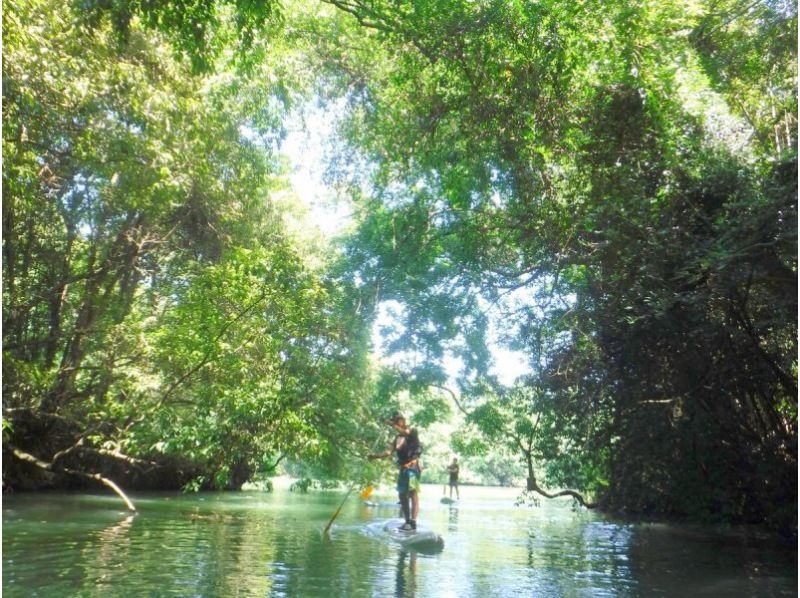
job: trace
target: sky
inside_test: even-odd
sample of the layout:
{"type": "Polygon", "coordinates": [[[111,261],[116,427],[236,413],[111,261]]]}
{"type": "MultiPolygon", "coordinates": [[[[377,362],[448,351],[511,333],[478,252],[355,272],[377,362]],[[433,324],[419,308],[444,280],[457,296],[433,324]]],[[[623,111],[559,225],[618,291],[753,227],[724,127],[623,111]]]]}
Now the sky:
{"type": "MultiPolygon", "coordinates": [[[[296,195],[308,208],[310,221],[325,237],[330,238],[345,231],[352,222],[350,207],[346,198],[339,197],[325,182],[324,172],[335,121],[334,114],[338,112],[335,107],[321,108],[315,105],[309,105],[304,108],[304,115],[296,114],[289,119],[286,136],[279,151],[289,160],[289,180],[296,195]]],[[[501,347],[496,340],[498,332],[495,326],[490,327],[490,338],[495,339],[490,346],[494,363],[490,371],[505,385],[511,385],[517,377],[531,372],[524,354],[501,347]]],[[[391,309],[380,305],[372,333],[373,351],[376,359],[386,364],[399,363],[403,356],[391,356],[386,354],[381,331],[395,323],[391,309]]],[[[445,358],[445,366],[454,390],[460,373],[460,362],[455,358],[445,358]]]]}
{"type": "Polygon", "coordinates": [[[332,134],[334,119],[331,115],[333,108],[326,110],[314,106],[306,108],[305,119],[296,113],[289,119],[286,136],[281,147],[281,152],[290,160],[290,182],[299,199],[307,205],[311,222],[327,237],[332,237],[344,231],[351,222],[351,213],[346,199],[337,196],[324,182],[324,176],[327,152],[332,134]]]}

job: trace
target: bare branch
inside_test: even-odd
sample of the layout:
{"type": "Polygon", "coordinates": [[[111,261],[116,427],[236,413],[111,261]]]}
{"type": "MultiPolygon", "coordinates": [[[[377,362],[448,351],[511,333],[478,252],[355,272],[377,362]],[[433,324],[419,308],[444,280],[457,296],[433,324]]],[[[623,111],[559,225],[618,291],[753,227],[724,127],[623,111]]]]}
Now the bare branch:
{"type": "Polygon", "coordinates": [[[597,507],[597,503],[587,502],[581,494],[572,490],[563,490],[553,493],[549,493],[542,489],[534,479],[533,481],[532,490],[545,497],[551,499],[565,496],[569,496],[573,498],[586,508],[593,509],[597,507]]]}
{"type": "Polygon", "coordinates": [[[447,387],[434,384],[432,384],[429,386],[448,392],[453,400],[453,401],[461,412],[468,417],[469,417],[473,414],[465,408],[459,401],[457,396],[453,390],[447,387]]]}
{"type": "Polygon", "coordinates": [[[131,511],[136,512],[136,508],[116,483],[98,473],[90,473],[62,467],[56,467],[53,462],[48,463],[12,445],[7,445],[15,457],[22,461],[35,465],[35,466],[48,471],[60,471],[69,474],[97,481],[111,489],[122,499],[126,506],[131,511]]]}

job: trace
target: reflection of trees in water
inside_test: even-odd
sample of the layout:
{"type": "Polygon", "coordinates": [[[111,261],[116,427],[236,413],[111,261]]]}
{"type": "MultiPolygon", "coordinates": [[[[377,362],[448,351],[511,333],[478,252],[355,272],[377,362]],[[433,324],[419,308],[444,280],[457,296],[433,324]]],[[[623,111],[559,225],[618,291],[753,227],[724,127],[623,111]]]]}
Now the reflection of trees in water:
{"type": "Polygon", "coordinates": [[[614,592],[634,590],[637,586],[629,562],[632,532],[630,526],[599,522],[590,522],[565,529],[563,523],[550,525],[541,521],[529,530],[526,544],[529,581],[537,594],[554,595],[565,595],[577,592],[614,592]],[[564,576],[565,571],[573,571],[577,574],[564,576]]]}
{"type": "Polygon", "coordinates": [[[701,527],[652,523],[638,525],[629,550],[631,570],[644,594],[730,596],[764,596],[797,595],[787,590],[789,581],[796,589],[797,571],[797,551],[775,542],[775,537],[749,535],[742,530],[716,531],[701,527]]]}
{"type": "Polygon", "coordinates": [[[417,555],[415,551],[399,550],[396,574],[395,597],[412,598],[416,595],[416,563],[417,555]]]}
{"type": "MultiPolygon", "coordinates": [[[[222,596],[268,595],[273,585],[273,579],[264,572],[264,563],[270,562],[275,556],[276,528],[273,519],[265,519],[262,513],[255,511],[224,516],[210,524],[210,528],[213,533],[210,537],[212,549],[207,567],[207,580],[204,586],[204,592],[222,596]]],[[[202,524],[195,524],[201,529],[202,524]]]]}
{"type": "Polygon", "coordinates": [[[118,586],[140,588],[142,595],[169,589],[184,595],[217,595],[221,596],[268,595],[272,586],[272,578],[264,573],[264,564],[273,560],[275,536],[272,523],[258,513],[218,513],[195,510],[191,513],[170,512],[167,518],[158,513],[130,516],[116,525],[103,529],[84,547],[85,579],[93,580],[95,588],[112,590],[118,586]]]}
{"type": "Polygon", "coordinates": [[[320,535],[324,522],[315,529],[309,529],[307,522],[303,522],[300,534],[292,534],[290,529],[284,527],[285,536],[276,543],[274,558],[266,564],[264,574],[273,578],[273,593],[287,596],[357,596],[370,595],[370,588],[384,587],[389,594],[392,582],[391,564],[387,571],[370,565],[384,560],[389,546],[387,542],[376,542],[355,529],[339,529],[335,526],[331,535],[320,535]]]}

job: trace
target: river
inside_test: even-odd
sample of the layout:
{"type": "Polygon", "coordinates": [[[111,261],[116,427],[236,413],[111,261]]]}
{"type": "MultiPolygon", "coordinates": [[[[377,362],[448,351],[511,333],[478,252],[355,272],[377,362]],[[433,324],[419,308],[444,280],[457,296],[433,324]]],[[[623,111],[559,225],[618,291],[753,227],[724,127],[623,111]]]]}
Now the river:
{"type": "Polygon", "coordinates": [[[424,486],[419,523],[443,536],[443,550],[405,550],[380,531],[383,522],[397,515],[389,489],[376,497],[384,506],[368,507],[353,493],[328,536],[321,531],[345,493],[329,491],[299,494],[280,487],[271,493],[133,494],[132,498],[140,512],[130,516],[115,496],[59,493],[20,494],[3,496],[2,590],[5,597],[174,596],[189,597],[288,596],[524,597],[622,596],[797,596],[797,552],[755,533],[690,526],[617,521],[589,510],[573,510],[571,501],[545,501],[533,508],[514,506],[517,489],[463,487],[461,499],[455,507],[440,503],[441,487],[424,486]]]}

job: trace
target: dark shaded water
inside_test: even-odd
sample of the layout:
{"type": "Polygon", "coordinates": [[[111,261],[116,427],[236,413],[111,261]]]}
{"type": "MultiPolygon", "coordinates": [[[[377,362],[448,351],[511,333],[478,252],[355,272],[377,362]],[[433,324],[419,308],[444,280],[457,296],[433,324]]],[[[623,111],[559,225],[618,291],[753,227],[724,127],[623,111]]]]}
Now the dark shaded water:
{"type": "Polygon", "coordinates": [[[397,515],[393,506],[369,508],[352,495],[328,539],[320,533],[344,494],[335,492],[300,495],[280,489],[270,494],[255,492],[184,495],[133,495],[139,514],[130,516],[115,497],[78,494],[22,494],[3,497],[3,596],[221,596],[452,596],[456,597],[603,596],[797,596],[797,553],[768,540],[734,532],[723,533],[685,526],[619,523],[585,510],[573,512],[570,502],[544,501],[538,509],[514,507],[515,490],[464,487],[461,502],[455,507],[439,504],[439,487],[424,487],[420,521],[446,539],[442,552],[419,552],[402,548],[380,532],[382,522],[397,515]]]}

